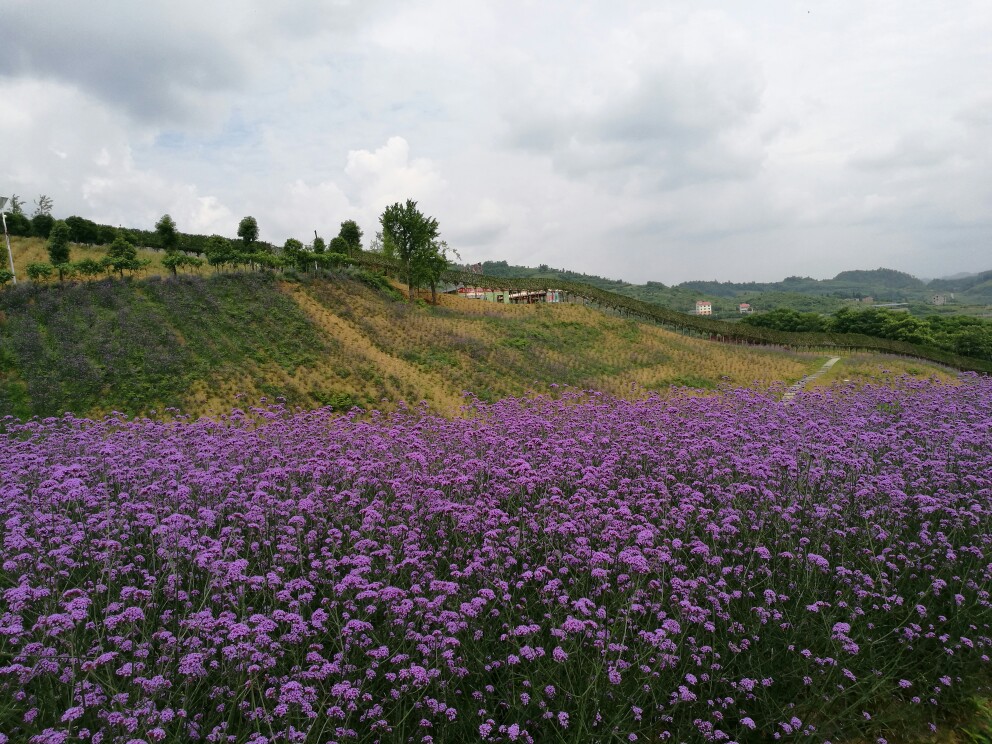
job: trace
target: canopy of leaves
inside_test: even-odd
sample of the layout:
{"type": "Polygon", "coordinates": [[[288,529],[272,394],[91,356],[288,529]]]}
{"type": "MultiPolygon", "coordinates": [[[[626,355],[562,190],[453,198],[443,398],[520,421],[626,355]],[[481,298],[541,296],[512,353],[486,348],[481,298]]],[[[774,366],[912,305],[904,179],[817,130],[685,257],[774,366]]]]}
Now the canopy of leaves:
{"type": "Polygon", "coordinates": [[[255,218],[251,216],[245,216],[239,223],[237,234],[246,247],[250,245],[258,240],[259,231],[258,224],[255,218]]]}
{"type": "Polygon", "coordinates": [[[109,266],[123,276],[124,271],[134,271],[141,267],[142,263],[137,258],[137,249],[126,238],[122,232],[119,232],[109,247],[107,257],[109,266]]]}
{"type": "Polygon", "coordinates": [[[208,263],[212,266],[221,266],[231,262],[234,258],[234,251],[230,240],[222,236],[214,234],[207,239],[205,246],[205,252],[208,263]]]}
{"type": "Polygon", "coordinates": [[[380,219],[383,235],[388,236],[395,248],[396,258],[404,265],[409,292],[412,299],[414,287],[423,282],[433,255],[437,253],[439,229],[437,220],[420,212],[415,201],[408,199],[405,204],[395,203],[385,209],[380,219]]]}
{"type": "Polygon", "coordinates": [[[46,239],[48,238],[53,225],[55,221],[51,215],[46,213],[34,215],[31,220],[31,232],[34,236],[46,239]]]}
{"type": "Polygon", "coordinates": [[[53,221],[48,237],[47,249],[50,260],[52,264],[57,265],[68,263],[70,259],[70,231],[68,226],[63,220],[53,221]]]}
{"type": "Polygon", "coordinates": [[[179,235],[175,221],[169,214],[164,214],[155,225],[155,230],[159,243],[159,247],[168,252],[176,250],[178,243],[179,235]]]}
{"type": "Polygon", "coordinates": [[[358,251],[362,249],[361,241],[363,232],[354,220],[347,220],[341,223],[338,236],[347,244],[350,250],[345,252],[358,251]]]}

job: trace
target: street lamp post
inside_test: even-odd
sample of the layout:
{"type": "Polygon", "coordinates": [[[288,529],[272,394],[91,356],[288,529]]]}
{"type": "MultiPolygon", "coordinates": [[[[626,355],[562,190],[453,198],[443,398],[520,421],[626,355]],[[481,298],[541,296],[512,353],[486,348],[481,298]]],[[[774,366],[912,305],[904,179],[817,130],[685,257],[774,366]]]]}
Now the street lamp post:
{"type": "Polygon", "coordinates": [[[8,200],[8,197],[0,197],[0,219],[2,219],[5,239],[9,262],[10,270],[12,277],[13,284],[17,284],[16,274],[12,254],[5,216],[3,208],[8,200]]]}

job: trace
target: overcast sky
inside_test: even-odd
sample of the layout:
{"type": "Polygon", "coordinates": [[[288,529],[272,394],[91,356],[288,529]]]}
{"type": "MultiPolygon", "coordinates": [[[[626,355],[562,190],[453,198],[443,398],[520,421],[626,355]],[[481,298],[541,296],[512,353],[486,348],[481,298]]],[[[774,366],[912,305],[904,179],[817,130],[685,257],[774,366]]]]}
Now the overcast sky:
{"type": "Polygon", "coordinates": [[[384,206],[410,197],[439,221],[443,238],[467,261],[496,260],[563,267],[632,281],[777,280],[795,274],[826,278],[844,269],[890,267],[927,277],[992,268],[992,3],[834,0],[829,3],[599,0],[319,0],[211,2],[184,0],[0,0],[0,194],[16,193],[30,203],[42,192],[54,198],[56,217],[78,214],[100,222],[148,228],[167,211],[185,232],[234,234],[241,216],[254,215],[266,240],[332,238],[344,219],[355,219],[370,237],[384,206]]]}

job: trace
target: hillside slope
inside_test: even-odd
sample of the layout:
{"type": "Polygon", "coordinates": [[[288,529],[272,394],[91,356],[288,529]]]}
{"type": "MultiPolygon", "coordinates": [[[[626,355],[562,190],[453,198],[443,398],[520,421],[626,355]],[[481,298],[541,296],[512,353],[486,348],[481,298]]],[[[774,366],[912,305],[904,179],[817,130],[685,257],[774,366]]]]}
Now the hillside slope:
{"type": "MultiPolygon", "coordinates": [[[[560,384],[632,396],[681,384],[710,390],[720,385],[764,385],[797,380],[823,362],[818,355],[728,345],[682,336],[652,325],[609,315],[582,305],[501,305],[445,296],[438,307],[398,302],[394,293],[344,273],[329,279],[287,283],[267,274],[245,273],[143,280],[105,280],[45,286],[27,283],[0,291],[0,416],[58,415],[66,411],[96,415],[114,410],[135,414],[174,408],[191,415],[216,414],[266,398],[283,397],[292,406],[393,409],[400,401],[425,401],[434,411],[456,414],[466,390],[487,401],[560,384]]],[[[886,363],[894,373],[902,370],[898,363],[886,363]]]]}

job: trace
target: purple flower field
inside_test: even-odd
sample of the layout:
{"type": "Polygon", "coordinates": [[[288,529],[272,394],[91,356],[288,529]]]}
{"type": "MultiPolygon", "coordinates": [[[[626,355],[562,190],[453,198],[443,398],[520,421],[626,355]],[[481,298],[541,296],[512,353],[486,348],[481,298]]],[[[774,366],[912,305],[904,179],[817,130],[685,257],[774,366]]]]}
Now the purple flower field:
{"type": "Polygon", "coordinates": [[[741,389],[709,397],[630,402],[577,392],[483,406],[454,422],[416,411],[364,419],[269,409],[234,413],[219,422],[55,419],[6,424],[0,447],[0,742],[323,742],[862,741],[930,734],[988,688],[992,614],[992,381],[971,377],[956,387],[909,381],[889,387],[805,394],[798,405],[783,406],[771,395],[741,389]]]}

